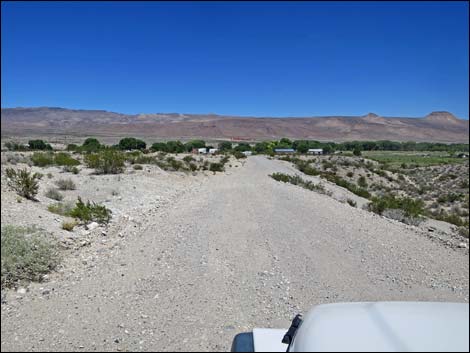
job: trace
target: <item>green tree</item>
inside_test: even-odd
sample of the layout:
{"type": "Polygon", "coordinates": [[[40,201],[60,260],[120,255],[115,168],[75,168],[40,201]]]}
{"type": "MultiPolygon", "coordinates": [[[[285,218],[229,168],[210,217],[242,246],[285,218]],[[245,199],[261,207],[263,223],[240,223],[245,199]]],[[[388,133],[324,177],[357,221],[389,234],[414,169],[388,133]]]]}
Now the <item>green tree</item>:
{"type": "Polygon", "coordinates": [[[168,152],[168,148],[166,143],[160,142],[155,142],[157,143],[153,143],[151,147],[151,150],[155,151],[168,152]]]}
{"type": "Polygon", "coordinates": [[[99,150],[103,147],[100,143],[96,138],[88,138],[83,142],[82,146],[82,150],[88,152],[95,152],[99,150]]]}
{"type": "Polygon", "coordinates": [[[269,147],[267,142],[258,142],[260,143],[256,143],[254,147],[254,151],[259,154],[266,153],[269,151],[269,147]]]}
{"type": "Polygon", "coordinates": [[[218,147],[220,151],[230,151],[232,148],[232,143],[228,141],[224,141],[220,143],[219,143],[218,147]]]}
{"type": "Polygon", "coordinates": [[[28,143],[30,149],[33,150],[52,150],[52,148],[50,144],[46,144],[43,140],[30,140],[28,143]]]}
{"type": "Polygon", "coordinates": [[[205,141],[201,140],[193,140],[188,142],[184,145],[187,152],[191,152],[194,148],[202,148],[206,147],[206,145],[205,141]]]}
{"type": "Polygon", "coordinates": [[[185,152],[185,148],[184,144],[180,141],[169,141],[166,143],[167,147],[167,152],[172,153],[181,153],[185,152]]]}
{"type": "Polygon", "coordinates": [[[292,147],[298,152],[303,154],[308,152],[309,146],[309,145],[308,141],[295,141],[292,147]]]}
{"type": "Polygon", "coordinates": [[[358,146],[354,148],[353,153],[356,156],[361,156],[362,154],[361,150],[359,146],[358,146]]]}
{"type": "Polygon", "coordinates": [[[119,149],[124,150],[142,150],[146,148],[146,143],[142,140],[131,137],[127,138],[124,138],[119,141],[119,149]]]}
{"type": "Polygon", "coordinates": [[[326,154],[331,154],[334,150],[333,146],[330,144],[326,144],[323,148],[323,153],[326,154]]]}
{"type": "Polygon", "coordinates": [[[241,143],[237,145],[234,149],[234,151],[242,152],[247,151],[251,151],[251,146],[249,144],[245,143],[241,143]]]}

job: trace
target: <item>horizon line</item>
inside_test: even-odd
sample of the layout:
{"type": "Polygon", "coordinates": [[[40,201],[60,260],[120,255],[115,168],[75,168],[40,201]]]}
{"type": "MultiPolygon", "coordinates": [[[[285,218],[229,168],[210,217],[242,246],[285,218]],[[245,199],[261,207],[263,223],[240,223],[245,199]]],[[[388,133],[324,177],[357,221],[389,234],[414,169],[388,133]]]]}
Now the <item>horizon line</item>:
{"type": "Polygon", "coordinates": [[[196,113],[162,112],[155,112],[123,113],[111,110],[90,108],[85,109],[81,108],[75,108],[52,106],[18,106],[14,107],[1,107],[0,109],[57,109],[83,111],[100,111],[110,113],[125,115],[162,115],[167,114],[190,115],[210,115],[240,118],[271,118],[278,119],[287,118],[285,119],[294,118],[331,118],[335,117],[350,118],[365,117],[372,114],[382,118],[399,118],[422,119],[433,113],[443,113],[450,114],[460,120],[470,120],[466,117],[462,118],[455,115],[451,112],[446,110],[434,110],[422,116],[408,116],[404,115],[396,116],[398,115],[391,116],[381,115],[370,111],[365,114],[359,115],[313,115],[297,116],[293,115],[273,116],[238,115],[231,114],[217,113],[212,112],[196,113]]]}

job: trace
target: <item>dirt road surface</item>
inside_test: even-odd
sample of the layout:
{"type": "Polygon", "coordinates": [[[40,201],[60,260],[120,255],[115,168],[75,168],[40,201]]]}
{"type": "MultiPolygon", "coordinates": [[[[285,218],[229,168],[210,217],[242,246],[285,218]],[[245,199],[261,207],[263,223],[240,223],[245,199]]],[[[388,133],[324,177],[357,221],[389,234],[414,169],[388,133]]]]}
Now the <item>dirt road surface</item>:
{"type": "Polygon", "coordinates": [[[469,259],[467,250],[450,248],[418,233],[412,228],[337,201],[330,197],[271,179],[268,175],[273,172],[295,172],[287,163],[254,156],[247,159],[245,166],[228,174],[219,174],[193,184],[165,208],[145,209],[132,227],[137,230],[136,235],[121,238],[110,232],[107,237],[114,245],[109,253],[100,252],[93,266],[81,265],[54,277],[53,282],[31,285],[31,294],[16,302],[2,305],[1,351],[23,350],[81,351],[188,351],[229,350],[234,334],[257,327],[287,328],[295,313],[305,312],[314,304],[357,301],[403,300],[468,302],[469,259]]]}

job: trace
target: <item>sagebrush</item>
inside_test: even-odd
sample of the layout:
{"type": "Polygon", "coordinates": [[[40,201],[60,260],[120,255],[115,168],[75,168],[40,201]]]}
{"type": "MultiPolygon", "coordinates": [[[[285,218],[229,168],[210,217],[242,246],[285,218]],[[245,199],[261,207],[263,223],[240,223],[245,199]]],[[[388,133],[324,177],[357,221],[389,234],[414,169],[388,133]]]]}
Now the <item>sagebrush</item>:
{"type": "Polygon", "coordinates": [[[41,232],[36,229],[11,226],[1,226],[1,288],[14,286],[22,282],[33,281],[41,281],[44,275],[56,268],[60,261],[60,258],[57,244],[53,241],[49,239],[41,232]]]}

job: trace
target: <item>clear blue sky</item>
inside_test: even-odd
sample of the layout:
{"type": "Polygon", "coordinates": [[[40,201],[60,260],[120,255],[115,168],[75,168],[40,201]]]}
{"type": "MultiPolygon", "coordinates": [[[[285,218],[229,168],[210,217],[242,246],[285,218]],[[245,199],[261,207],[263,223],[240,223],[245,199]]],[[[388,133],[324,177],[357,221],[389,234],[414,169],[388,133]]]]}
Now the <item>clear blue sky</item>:
{"type": "Polygon", "coordinates": [[[462,118],[469,118],[469,6],[467,2],[364,2],[288,2],[184,2],[179,3],[151,2],[2,2],[1,67],[2,107],[31,106],[50,106],[86,109],[103,109],[125,113],[158,112],[207,113],[266,116],[360,115],[372,112],[386,116],[423,116],[434,110],[447,110],[462,118]]]}

